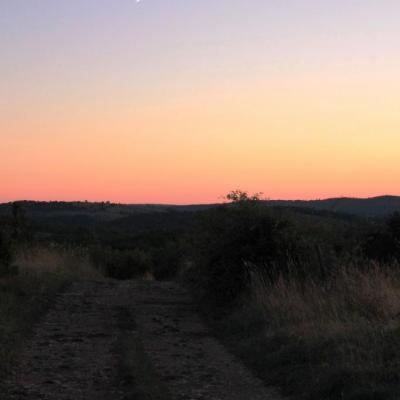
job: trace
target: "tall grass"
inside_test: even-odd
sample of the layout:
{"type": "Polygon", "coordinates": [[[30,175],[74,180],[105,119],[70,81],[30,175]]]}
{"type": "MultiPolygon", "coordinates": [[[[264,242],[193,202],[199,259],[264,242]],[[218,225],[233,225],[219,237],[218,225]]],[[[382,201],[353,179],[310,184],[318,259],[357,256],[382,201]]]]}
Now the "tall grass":
{"type": "Polygon", "coordinates": [[[252,273],[250,295],[245,301],[242,307],[224,321],[224,331],[236,351],[262,375],[269,383],[281,386],[286,394],[295,394],[296,398],[311,399],[398,399],[400,395],[400,273],[398,268],[371,264],[362,268],[353,266],[338,268],[336,273],[326,282],[315,281],[311,278],[304,280],[282,277],[272,283],[259,274],[252,273]]]}
{"type": "Polygon", "coordinates": [[[83,248],[76,247],[48,246],[39,246],[23,250],[17,252],[14,263],[17,265],[20,275],[56,275],[64,278],[77,279],[94,279],[102,277],[100,270],[96,269],[87,250],[83,248]]]}
{"type": "Polygon", "coordinates": [[[34,324],[51,304],[55,294],[68,284],[76,280],[87,279],[98,279],[102,276],[92,265],[86,251],[78,248],[48,247],[37,247],[26,249],[19,249],[16,253],[13,260],[15,273],[8,276],[3,276],[0,280],[0,378],[8,372],[23,341],[31,331],[34,324]]]}
{"type": "Polygon", "coordinates": [[[297,334],[302,333],[313,336],[321,334],[336,334],[340,331],[347,331],[349,326],[372,323],[382,329],[392,329],[400,319],[400,271],[396,268],[385,267],[375,264],[371,264],[365,269],[350,267],[342,267],[326,282],[314,281],[310,278],[303,282],[298,280],[279,278],[275,283],[269,283],[259,274],[253,272],[251,283],[251,301],[260,308],[271,329],[285,329],[297,334]]]}

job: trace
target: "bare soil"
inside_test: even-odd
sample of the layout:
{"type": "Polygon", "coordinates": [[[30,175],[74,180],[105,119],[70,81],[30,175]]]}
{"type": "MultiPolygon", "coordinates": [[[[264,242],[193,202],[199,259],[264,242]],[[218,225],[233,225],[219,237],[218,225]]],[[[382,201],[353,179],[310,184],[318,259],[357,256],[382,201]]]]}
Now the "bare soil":
{"type": "Polygon", "coordinates": [[[23,399],[32,400],[119,400],[165,399],[188,400],[278,400],[279,396],[272,390],[267,388],[220,344],[202,322],[189,295],[175,283],[165,282],[115,281],[97,282],[77,282],[63,293],[58,295],[52,308],[42,320],[37,323],[34,334],[23,350],[11,374],[0,386],[0,398],[6,400],[23,399]]]}

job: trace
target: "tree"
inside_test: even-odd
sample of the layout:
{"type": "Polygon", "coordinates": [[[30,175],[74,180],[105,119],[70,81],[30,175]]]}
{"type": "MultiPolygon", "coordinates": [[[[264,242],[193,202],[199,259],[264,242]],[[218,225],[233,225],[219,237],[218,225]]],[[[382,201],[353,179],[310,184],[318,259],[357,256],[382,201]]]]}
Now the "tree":
{"type": "Polygon", "coordinates": [[[224,197],[229,201],[233,203],[240,203],[255,202],[260,201],[263,194],[262,192],[258,192],[250,196],[247,191],[243,191],[239,189],[230,192],[224,197]]]}

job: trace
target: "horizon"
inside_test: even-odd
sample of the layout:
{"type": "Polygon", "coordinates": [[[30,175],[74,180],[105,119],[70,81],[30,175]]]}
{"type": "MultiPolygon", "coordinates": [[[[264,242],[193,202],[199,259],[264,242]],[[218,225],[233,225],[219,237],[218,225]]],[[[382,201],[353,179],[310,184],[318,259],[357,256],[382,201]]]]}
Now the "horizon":
{"type": "Polygon", "coordinates": [[[363,198],[389,193],[400,195],[399,184],[400,115],[397,110],[400,99],[400,57],[398,49],[400,3],[392,0],[337,1],[329,4],[314,0],[282,3],[263,0],[245,2],[237,0],[204,1],[126,0],[58,0],[3,0],[0,5],[0,46],[2,50],[0,69],[0,203],[23,197],[47,201],[62,198],[69,202],[79,198],[95,201],[108,197],[112,202],[128,204],[206,204],[217,202],[220,196],[235,187],[246,187],[251,192],[263,191],[270,198],[286,200],[346,197],[363,198]]]}
{"type": "MultiPolygon", "coordinates": [[[[43,200],[21,199],[6,201],[4,202],[0,201],[0,205],[29,202],[38,203],[82,203],[97,204],[108,203],[111,205],[140,206],[195,206],[224,204],[224,198],[220,197],[221,201],[217,202],[203,203],[198,202],[190,203],[151,203],[147,202],[141,203],[131,203],[115,202],[107,200],[92,200],[94,201],[86,200],[43,200]]],[[[323,198],[312,198],[308,199],[302,198],[289,199],[279,198],[265,198],[261,197],[259,201],[272,201],[305,202],[325,201],[334,200],[367,200],[383,198],[400,198],[399,195],[384,194],[384,195],[361,197],[356,197],[342,196],[323,198]]]]}

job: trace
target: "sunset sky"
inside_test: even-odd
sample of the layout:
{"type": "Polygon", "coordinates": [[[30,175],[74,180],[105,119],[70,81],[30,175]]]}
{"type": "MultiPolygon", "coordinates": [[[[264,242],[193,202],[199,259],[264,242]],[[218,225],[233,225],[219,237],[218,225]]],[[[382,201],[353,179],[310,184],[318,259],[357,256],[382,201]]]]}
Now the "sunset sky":
{"type": "Polygon", "coordinates": [[[131,203],[197,203],[214,202],[231,189],[242,188],[253,192],[260,191],[270,198],[304,199],[343,196],[363,197],[386,194],[400,194],[400,0],[140,0],[0,0],[0,202],[22,199],[49,200],[106,200],[131,203]]]}

